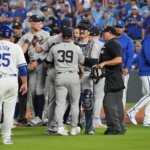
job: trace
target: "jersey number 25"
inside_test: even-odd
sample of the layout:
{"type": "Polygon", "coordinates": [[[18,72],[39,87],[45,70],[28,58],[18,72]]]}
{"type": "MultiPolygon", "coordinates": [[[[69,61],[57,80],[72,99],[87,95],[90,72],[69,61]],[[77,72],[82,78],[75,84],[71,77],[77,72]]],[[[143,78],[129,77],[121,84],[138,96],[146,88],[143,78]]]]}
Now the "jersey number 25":
{"type": "Polygon", "coordinates": [[[1,54],[0,52],[0,66],[7,67],[10,65],[10,54],[8,53],[3,53],[1,54]]]}

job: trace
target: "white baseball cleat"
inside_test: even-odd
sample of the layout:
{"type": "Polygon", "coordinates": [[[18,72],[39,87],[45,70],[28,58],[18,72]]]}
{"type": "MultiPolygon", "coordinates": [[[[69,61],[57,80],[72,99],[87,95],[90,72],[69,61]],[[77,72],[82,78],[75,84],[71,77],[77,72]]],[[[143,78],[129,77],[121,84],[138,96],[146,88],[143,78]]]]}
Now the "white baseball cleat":
{"type": "Polygon", "coordinates": [[[67,132],[64,127],[63,125],[62,127],[58,127],[57,133],[60,135],[64,135],[64,136],[69,134],[67,132]]]}
{"type": "Polygon", "coordinates": [[[137,125],[137,121],[136,120],[135,115],[133,115],[130,111],[126,111],[126,113],[130,120],[134,125],[137,125]]]}
{"type": "Polygon", "coordinates": [[[143,126],[146,127],[150,127],[150,123],[143,123],[143,126]]]}
{"type": "Polygon", "coordinates": [[[93,123],[93,127],[96,128],[107,128],[107,126],[103,124],[102,124],[100,120],[94,120],[93,123]]]}
{"type": "Polygon", "coordinates": [[[41,119],[37,116],[37,117],[34,118],[29,121],[28,124],[30,126],[41,126],[43,123],[41,119]]]}
{"type": "Polygon", "coordinates": [[[12,140],[10,139],[3,139],[3,144],[4,144],[8,145],[13,144],[12,140]]]}
{"type": "Polygon", "coordinates": [[[72,129],[71,127],[70,134],[72,135],[76,135],[80,133],[81,132],[81,128],[79,127],[73,127],[72,129]]]}

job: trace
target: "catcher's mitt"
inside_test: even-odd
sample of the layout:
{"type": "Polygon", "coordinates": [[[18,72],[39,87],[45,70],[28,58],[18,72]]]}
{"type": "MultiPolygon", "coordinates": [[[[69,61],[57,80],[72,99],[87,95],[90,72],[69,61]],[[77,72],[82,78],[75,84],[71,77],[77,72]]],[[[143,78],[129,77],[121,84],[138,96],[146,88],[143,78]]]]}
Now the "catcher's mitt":
{"type": "Polygon", "coordinates": [[[97,84],[101,78],[105,77],[109,72],[107,69],[103,68],[104,69],[99,69],[98,66],[93,66],[91,70],[91,72],[89,76],[89,77],[93,79],[94,83],[97,84]]]}

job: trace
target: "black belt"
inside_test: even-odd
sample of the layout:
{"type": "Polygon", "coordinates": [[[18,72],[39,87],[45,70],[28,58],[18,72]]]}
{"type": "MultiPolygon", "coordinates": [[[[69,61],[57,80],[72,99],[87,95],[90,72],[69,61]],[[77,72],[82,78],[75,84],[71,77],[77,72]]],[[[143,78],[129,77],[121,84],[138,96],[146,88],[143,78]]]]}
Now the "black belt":
{"type": "Polygon", "coordinates": [[[75,73],[75,71],[66,71],[62,72],[57,72],[56,74],[69,73],[75,73]]]}
{"type": "Polygon", "coordinates": [[[0,74],[0,78],[2,78],[5,77],[3,78],[8,77],[14,77],[18,75],[15,74],[0,74]]]}

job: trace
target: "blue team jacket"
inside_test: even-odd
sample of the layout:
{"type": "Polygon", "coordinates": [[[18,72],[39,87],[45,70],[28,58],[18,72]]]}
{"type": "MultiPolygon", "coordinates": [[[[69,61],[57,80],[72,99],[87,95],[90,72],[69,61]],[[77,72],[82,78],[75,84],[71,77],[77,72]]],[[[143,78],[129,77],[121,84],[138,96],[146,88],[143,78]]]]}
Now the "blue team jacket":
{"type": "Polygon", "coordinates": [[[132,39],[129,37],[124,33],[122,35],[117,38],[117,40],[120,44],[122,48],[122,55],[124,68],[127,68],[130,73],[130,68],[133,62],[134,58],[134,47],[132,39]]]}
{"type": "Polygon", "coordinates": [[[142,49],[140,53],[138,55],[136,59],[135,57],[135,62],[137,62],[137,66],[139,70],[139,76],[150,76],[150,35],[149,35],[147,36],[146,36],[142,42],[142,49]]]}

